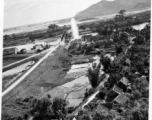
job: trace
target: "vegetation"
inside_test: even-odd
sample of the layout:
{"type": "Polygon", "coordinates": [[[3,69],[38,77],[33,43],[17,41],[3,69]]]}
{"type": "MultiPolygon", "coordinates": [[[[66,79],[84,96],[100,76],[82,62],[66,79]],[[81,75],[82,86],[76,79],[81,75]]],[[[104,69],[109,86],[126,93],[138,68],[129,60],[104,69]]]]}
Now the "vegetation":
{"type": "MultiPolygon", "coordinates": [[[[72,55],[76,55],[80,54],[87,55],[93,54],[94,55],[100,54],[100,60],[99,64],[93,63],[91,68],[89,68],[88,73],[88,77],[93,88],[87,89],[84,95],[83,104],[87,98],[95,92],[98,87],[104,76],[100,77],[101,71],[101,66],[103,65],[102,69],[105,73],[109,75],[108,79],[104,84],[104,86],[99,89],[99,94],[88,104],[82,109],[78,111],[79,106],[75,108],[67,108],[68,102],[63,99],[57,98],[53,99],[49,96],[42,98],[24,98],[26,99],[18,98],[17,103],[24,107],[24,109],[28,111],[26,114],[21,117],[12,119],[29,119],[31,116],[34,120],[38,120],[63,119],[71,120],[75,117],[78,120],[135,120],[148,120],[149,90],[149,74],[150,36],[150,26],[147,25],[144,29],[140,30],[135,30],[130,26],[141,23],[147,20],[143,16],[143,19],[128,20],[124,19],[123,21],[119,22],[114,20],[104,21],[99,23],[95,23],[86,25],[80,27],[83,28],[88,28],[98,33],[98,36],[90,36],[81,39],[83,40],[72,41],[69,46],[68,50],[72,55]],[[113,89],[114,86],[118,86],[118,84],[123,77],[129,81],[124,88],[119,88],[124,92],[123,94],[127,100],[124,104],[119,101],[125,101],[122,98],[118,101],[109,102],[105,101],[109,94],[113,89]],[[73,112],[79,112],[76,116],[73,112]]],[[[67,66],[66,62],[71,61],[62,56],[59,58],[60,62],[65,62],[64,65],[67,66]]],[[[3,119],[7,120],[11,118],[5,116],[3,119]]],[[[120,14],[122,14],[126,11],[122,10],[120,14]]]]}
{"type": "MultiPolygon", "coordinates": [[[[103,44],[107,46],[105,48],[104,46],[105,52],[101,55],[101,59],[100,61],[103,65],[104,69],[102,70],[111,76],[109,78],[108,80],[105,84],[105,89],[101,89],[99,93],[94,100],[87,105],[84,110],[79,111],[78,116],[75,118],[83,120],[87,119],[96,120],[101,119],[105,120],[109,119],[114,120],[112,119],[121,120],[148,120],[148,112],[149,84],[149,56],[150,50],[149,45],[150,47],[149,40],[150,40],[149,36],[149,27],[147,26],[142,30],[140,31],[132,29],[128,24],[127,26],[124,20],[123,27],[114,26],[113,29],[117,28],[115,32],[114,33],[112,29],[111,32],[107,32],[109,31],[106,27],[114,25],[116,25],[112,23],[106,24],[105,28],[101,29],[102,24],[99,25],[96,30],[98,31],[99,35],[102,35],[104,39],[102,43],[103,44]],[[127,104],[121,105],[120,107],[109,112],[105,108],[103,113],[96,107],[99,105],[98,102],[104,100],[106,95],[107,95],[107,90],[109,91],[112,87],[118,83],[122,77],[126,77],[130,81],[131,85],[131,88],[127,88],[125,91],[125,95],[128,97],[127,104]],[[114,56],[115,54],[115,58],[113,61],[108,57],[105,56],[107,51],[109,52],[107,48],[108,46],[112,48],[112,46],[116,46],[112,50],[116,51],[113,53],[111,50],[111,55],[114,56]],[[130,37],[132,36],[134,37],[133,42],[134,40],[134,44],[133,45],[130,41],[130,37]],[[114,40],[105,42],[105,39],[107,39],[110,38],[114,40]],[[122,33],[121,36],[119,36],[121,32],[122,33]],[[143,86],[145,87],[140,87],[143,86]],[[95,111],[97,112],[92,112],[95,111]]],[[[84,99],[89,98],[87,97],[94,93],[95,88],[100,84],[98,82],[97,84],[99,73],[99,69],[98,69],[95,76],[90,72],[88,72],[88,76],[92,76],[93,77],[89,77],[90,82],[93,88],[92,88],[86,91],[84,99]]],[[[97,46],[95,45],[98,44],[100,40],[94,37],[90,38],[93,40],[94,44],[92,42],[91,47],[97,46]]],[[[89,51],[89,55],[94,49],[93,47],[93,49],[89,51]]],[[[98,48],[103,49],[103,45],[98,48]]],[[[77,47],[76,51],[80,47],[77,47]]],[[[85,47],[82,49],[86,49],[85,47]]],[[[76,46],[80,44],[75,45],[76,46]]],[[[89,43],[89,38],[88,41],[89,43]]]]}
{"type": "Polygon", "coordinates": [[[60,27],[55,24],[52,24],[48,26],[48,29],[43,30],[39,30],[31,32],[21,33],[16,33],[16,34],[14,33],[10,35],[7,35],[7,34],[3,36],[3,38],[4,42],[3,47],[16,46],[14,45],[26,44],[32,42],[36,41],[34,40],[36,39],[40,39],[40,40],[52,37],[55,37],[63,34],[63,32],[65,29],[65,27],[60,27]]]}

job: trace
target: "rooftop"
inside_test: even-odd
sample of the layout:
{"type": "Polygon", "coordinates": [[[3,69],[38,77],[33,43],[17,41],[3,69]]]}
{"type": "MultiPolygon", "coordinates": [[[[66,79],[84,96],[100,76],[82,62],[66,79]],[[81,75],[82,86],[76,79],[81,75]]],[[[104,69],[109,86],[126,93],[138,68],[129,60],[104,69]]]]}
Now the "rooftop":
{"type": "Polygon", "coordinates": [[[121,82],[125,85],[127,86],[129,82],[129,80],[125,77],[124,77],[120,79],[120,83],[121,82]]]}
{"type": "Polygon", "coordinates": [[[114,100],[114,102],[116,102],[122,104],[126,103],[128,99],[128,97],[127,97],[123,94],[121,94],[117,96],[114,100]]]}

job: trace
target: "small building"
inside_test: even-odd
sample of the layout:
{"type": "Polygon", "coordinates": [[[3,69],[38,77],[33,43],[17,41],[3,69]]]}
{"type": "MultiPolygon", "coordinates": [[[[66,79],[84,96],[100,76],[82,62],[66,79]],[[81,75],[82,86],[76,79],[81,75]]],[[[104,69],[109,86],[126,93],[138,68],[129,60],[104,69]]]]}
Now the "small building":
{"type": "Polygon", "coordinates": [[[92,35],[85,35],[83,36],[82,37],[82,41],[91,41],[92,35]]]}
{"type": "Polygon", "coordinates": [[[3,52],[4,57],[6,55],[10,55],[17,54],[18,50],[15,46],[14,48],[4,49],[3,52]]]}
{"type": "Polygon", "coordinates": [[[42,44],[38,44],[36,45],[32,48],[39,52],[40,51],[42,51],[44,49],[42,44]]]}
{"type": "Polygon", "coordinates": [[[124,95],[126,94],[121,93],[123,94],[119,94],[113,101],[113,103],[118,104],[125,104],[127,102],[128,98],[128,97],[124,95]]]}
{"type": "Polygon", "coordinates": [[[121,78],[119,82],[117,84],[118,87],[122,89],[123,89],[124,92],[126,92],[128,84],[129,84],[129,80],[125,77],[124,77],[122,78],[121,78]]]}
{"type": "Polygon", "coordinates": [[[109,109],[107,110],[111,110],[113,107],[113,103],[109,102],[111,103],[106,102],[108,103],[101,103],[101,105],[107,108],[109,109]]]}
{"type": "Polygon", "coordinates": [[[123,92],[123,89],[119,88],[119,87],[115,85],[109,90],[109,94],[108,92],[106,99],[106,102],[112,102],[117,96],[123,92]]]}
{"type": "Polygon", "coordinates": [[[130,66],[131,64],[131,63],[130,59],[126,59],[125,64],[126,65],[130,66]]]}

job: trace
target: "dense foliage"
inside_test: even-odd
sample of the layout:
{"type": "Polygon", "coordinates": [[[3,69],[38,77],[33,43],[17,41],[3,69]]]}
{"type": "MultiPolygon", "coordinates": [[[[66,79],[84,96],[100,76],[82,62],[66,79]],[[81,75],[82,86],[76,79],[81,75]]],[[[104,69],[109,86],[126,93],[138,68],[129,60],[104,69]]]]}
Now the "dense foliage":
{"type": "MultiPolygon", "coordinates": [[[[104,88],[101,88],[99,93],[94,100],[89,103],[85,108],[79,111],[77,116],[75,116],[76,120],[138,120],[148,120],[149,88],[149,74],[150,36],[150,26],[147,25],[144,29],[140,30],[135,30],[130,26],[144,21],[137,20],[123,20],[120,24],[115,21],[111,20],[95,24],[83,25],[79,27],[82,29],[88,28],[95,32],[98,32],[99,35],[94,37],[92,36],[84,38],[81,40],[71,42],[68,49],[70,53],[74,55],[79,54],[84,54],[86,55],[91,54],[95,55],[100,53],[100,64],[96,68],[95,72],[90,70],[88,72],[88,77],[93,88],[86,90],[84,97],[84,101],[91,95],[95,92],[95,90],[103,79],[99,79],[100,74],[101,64],[104,65],[102,69],[105,73],[109,75],[108,79],[104,84],[104,88]],[[104,101],[109,90],[115,85],[119,82],[122,77],[124,77],[128,79],[131,85],[124,90],[125,95],[128,98],[126,103],[121,105],[115,109],[110,108],[112,107],[106,108],[98,109],[98,107],[102,101],[104,101]],[[82,40],[83,42],[88,41],[84,44],[82,44],[82,40]],[[109,56],[106,54],[110,54],[109,56]]],[[[29,110],[24,116],[20,116],[16,118],[12,118],[11,116],[3,116],[3,120],[17,120],[28,119],[31,117],[35,120],[47,120],[56,119],[61,120],[67,119],[71,120],[75,117],[72,113],[77,108],[67,108],[67,103],[64,99],[56,98],[52,100],[48,96],[40,99],[35,98],[29,99],[21,99],[17,100],[17,103],[25,107],[23,108],[29,110]]],[[[61,57],[60,60],[63,61],[63,60],[68,61],[68,59],[61,57]]],[[[120,11],[120,14],[122,14],[126,11],[120,11]]],[[[54,26],[56,29],[58,27],[54,26]]]]}

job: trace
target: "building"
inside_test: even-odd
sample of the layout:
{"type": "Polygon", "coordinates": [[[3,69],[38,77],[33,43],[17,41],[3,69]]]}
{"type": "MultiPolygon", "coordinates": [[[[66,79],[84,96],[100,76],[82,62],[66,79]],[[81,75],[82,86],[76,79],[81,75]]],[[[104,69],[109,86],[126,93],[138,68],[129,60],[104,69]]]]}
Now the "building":
{"type": "Polygon", "coordinates": [[[131,62],[130,59],[126,59],[125,64],[126,65],[131,66],[131,62]]]}
{"type": "Polygon", "coordinates": [[[123,92],[126,92],[129,82],[129,81],[126,77],[122,77],[124,78],[121,78],[119,82],[118,81],[117,86],[123,90],[123,92]]]}
{"type": "Polygon", "coordinates": [[[10,55],[17,54],[18,50],[15,46],[14,48],[4,49],[3,52],[4,57],[6,55],[10,55]]]}
{"type": "Polygon", "coordinates": [[[113,101],[117,96],[123,92],[123,89],[119,88],[118,86],[114,85],[111,89],[110,91],[109,89],[109,93],[108,93],[106,98],[106,102],[113,102],[113,101]]]}
{"type": "Polygon", "coordinates": [[[113,103],[107,103],[109,102],[105,103],[101,103],[101,105],[107,108],[109,109],[107,110],[111,110],[113,107],[113,103]]]}
{"type": "Polygon", "coordinates": [[[43,50],[44,49],[42,44],[38,44],[33,47],[37,52],[38,50],[38,52],[43,50]]]}
{"type": "Polygon", "coordinates": [[[113,100],[113,103],[118,104],[125,104],[127,102],[128,98],[127,95],[126,97],[124,93],[120,94],[113,100]]]}

